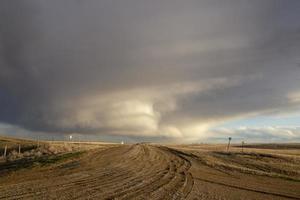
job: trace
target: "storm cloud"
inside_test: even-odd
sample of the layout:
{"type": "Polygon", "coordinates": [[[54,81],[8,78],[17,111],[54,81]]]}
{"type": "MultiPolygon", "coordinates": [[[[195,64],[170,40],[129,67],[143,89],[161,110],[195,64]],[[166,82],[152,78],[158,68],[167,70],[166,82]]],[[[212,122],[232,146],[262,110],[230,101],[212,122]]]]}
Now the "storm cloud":
{"type": "Polygon", "coordinates": [[[300,2],[296,0],[250,0],[209,0],[205,1],[191,0],[184,1],[174,0],[117,0],[111,1],[29,0],[27,1],[1,1],[0,9],[0,122],[35,132],[39,131],[47,133],[67,133],[118,135],[140,137],[153,137],[182,138],[191,140],[207,136],[212,133],[208,130],[220,124],[237,119],[276,113],[286,113],[299,110],[300,78],[300,2]]]}

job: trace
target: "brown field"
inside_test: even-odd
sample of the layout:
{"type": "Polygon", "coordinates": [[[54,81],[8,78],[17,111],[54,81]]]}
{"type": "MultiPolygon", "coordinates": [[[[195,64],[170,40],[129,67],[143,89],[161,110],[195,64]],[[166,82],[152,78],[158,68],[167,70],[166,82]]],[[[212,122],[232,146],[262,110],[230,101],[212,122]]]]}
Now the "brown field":
{"type": "Polygon", "coordinates": [[[102,143],[76,143],[54,142],[41,142],[38,146],[35,141],[18,140],[0,137],[0,151],[2,156],[4,144],[9,143],[10,151],[6,159],[0,157],[0,199],[206,199],[210,200],[217,199],[259,199],[263,200],[290,199],[300,199],[300,144],[286,144],[248,145],[243,150],[238,146],[233,146],[228,153],[225,145],[169,145],[139,144],[125,145],[102,143]],[[25,149],[19,154],[16,149],[19,143],[25,149]]]}

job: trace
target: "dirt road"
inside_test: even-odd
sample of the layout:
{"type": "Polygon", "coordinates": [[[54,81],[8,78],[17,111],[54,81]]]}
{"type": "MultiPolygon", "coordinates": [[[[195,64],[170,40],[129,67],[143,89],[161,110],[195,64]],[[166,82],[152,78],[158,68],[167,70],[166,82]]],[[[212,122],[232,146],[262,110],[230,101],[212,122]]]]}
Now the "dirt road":
{"type": "MultiPolygon", "coordinates": [[[[29,169],[23,169],[0,177],[0,199],[265,199],[300,199],[300,182],[296,180],[290,180],[286,178],[278,177],[273,177],[262,174],[245,173],[241,171],[228,169],[210,165],[207,161],[212,158],[207,159],[209,154],[171,148],[163,146],[157,146],[145,144],[137,144],[135,145],[125,145],[104,149],[97,149],[91,150],[83,154],[79,157],[73,158],[66,161],[48,166],[42,167],[37,166],[29,169]]],[[[216,159],[216,163],[221,162],[216,159]]]]}

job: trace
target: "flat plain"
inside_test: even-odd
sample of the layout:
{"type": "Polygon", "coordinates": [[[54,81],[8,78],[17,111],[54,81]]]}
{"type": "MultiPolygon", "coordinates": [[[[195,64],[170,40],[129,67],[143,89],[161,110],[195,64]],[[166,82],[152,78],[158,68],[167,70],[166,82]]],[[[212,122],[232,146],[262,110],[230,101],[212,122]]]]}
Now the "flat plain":
{"type": "Polygon", "coordinates": [[[121,144],[89,142],[41,142],[26,140],[22,140],[0,137],[0,148],[1,156],[5,143],[9,146],[6,158],[0,158],[0,199],[192,199],[222,200],[229,199],[259,199],[263,200],[290,199],[300,199],[300,144],[265,144],[247,145],[243,148],[237,145],[233,145],[228,152],[225,145],[219,144],[162,145],[146,143],[130,144],[121,144]],[[23,150],[18,152],[18,144],[21,144],[23,150]]]}

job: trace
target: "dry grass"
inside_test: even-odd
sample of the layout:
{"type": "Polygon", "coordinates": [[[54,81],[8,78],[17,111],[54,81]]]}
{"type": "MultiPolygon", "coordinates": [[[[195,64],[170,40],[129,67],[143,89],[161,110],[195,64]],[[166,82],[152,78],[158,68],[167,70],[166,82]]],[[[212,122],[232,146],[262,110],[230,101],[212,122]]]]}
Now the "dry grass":
{"type": "Polygon", "coordinates": [[[39,163],[52,163],[53,160],[57,161],[62,160],[59,158],[69,158],[69,155],[77,155],[78,152],[82,152],[87,151],[93,149],[104,149],[117,144],[102,143],[100,142],[77,142],[55,141],[38,141],[22,139],[6,137],[0,136],[0,151],[2,156],[0,156],[0,174],[6,173],[6,172],[18,169],[30,167],[39,163]],[[5,146],[7,146],[7,152],[6,157],[3,156],[5,146]],[[21,148],[19,153],[19,144],[21,148]],[[8,169],[10,170],[3,170],[8,169]]]}
{"type": "Polygon", "coordinates": [[[272,144],[248,145],[242,149],[240,146],[235,146],[231,147],[229,152],[227,152],[226,145],[219,144],[221,145],[185,145],[171,146],[185,152],[188,152],[197,157],[197,159],[206,165],[223,171],[238,171],[244,173],[274,177],[278,177],[298,181],[300,181],[300,144],[272,144]]]}

